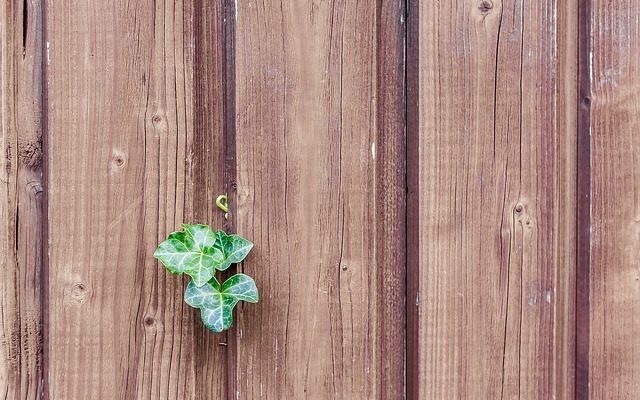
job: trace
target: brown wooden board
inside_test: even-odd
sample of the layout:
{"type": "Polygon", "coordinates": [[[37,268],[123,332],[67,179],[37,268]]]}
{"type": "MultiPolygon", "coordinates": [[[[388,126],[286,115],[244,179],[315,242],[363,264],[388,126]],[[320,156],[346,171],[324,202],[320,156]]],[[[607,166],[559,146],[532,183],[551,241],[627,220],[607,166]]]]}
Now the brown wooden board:
{"type": "MultiPolygon", "coordinates": [[[[220,1],[194,0],[189,17],[185,16],[185,21],[193,20],[193,90],[194,118],[191,168],[190,181],[193,186],[188,192],[192,194],[191,206],[184,217],[187,223],[210,223],[214,229],[223,229],[227,223],[222,212],[214,206],[215,199],[226,191],[225,166],[229,163],[226,159],[225,146],[227,139],[227,128],[225,124],[230,112],[227,108],[229,91],[226,81],[227,59],[228,50],[225,38],[226,20],[226,2],[220,1]]],[[[195,375],[194,390],[196,399],[224,399],[228,386],[226,362],[229,349],[227,335],[216,335],[206,329],[201,321],[200,313],[191,309],[195,325],[194,370],[195,375]]]]}
{"type": "Polygon", "coordinates": [[[280,3],[237,2],[236,38],[236,104],[237,226],[239,233],[255,241],[255,249],[241,268],[256,278],[261,296],[260,304],[240,307],[233,336],[237,344],[237,398],[327,398],[369,399],[374,398],[402,398],[404,390],[404,189],[404,134],[402,93],[397,87],[402,81],[402,5],[398,2],[363,3],[344,1],[327,2],[285,0],[280,3]]]}
{"type": "Polygon", "coordinates": [[[591,97],[590,88],[590,24],[590,2],[584,1],[580,5],[577,15],[578,19],[578,46],[577,65],[578,69],[577,78],[578,84],[577,153],[577,202],[576,209],[577,213],[576,224],[576,325],[575,390],[577,399],[589,399],[589,366],[590,306],[591,232],[591,135],[590,120],[591,97]]]}
{"type": "Polygon", "coordinates": [[[179,1],[166,2],[144,1],[135,2],[66,0],[47,2],[46,45],[49,230],[48,376],[50,397],[59,399],[142,398],[180,399],[220,397],[225,385],[224,351],[217,338],[203,329],[196,312],[182,301],[185,279],[168,274],[151,255],[159,242],[183,222],[222,222],[213,209],[213,194],[224,189],[219,168],[222,157],[222,99],[221,62],[217,60],[220,7],[199,2],[179,1]]]}
{"type": "Polygon", "coordinates": [[[5,1],[0,4],[0,161],[0,263],[0,397],[7,399],[40,399],[45,391],[43,376],[43,322],[42,296],[43,256],[44,196],[43,183],[41,102],[42,82],[42,9],[39,2],[5,1]]]}
{"type": "Polygon", "coordinates": [[[638,175],[640,164],[638,154],[640,147],[640,26],[638,18],[640,11],[640,2],[633,0],[610,1],[594,0],[591,3],[588,57],[590,79],[591,189],[591,226],[589,376],[590,399],[637,399],[640,395],[640,342],[637,337],[640,330],[640,181],[638,175]]]}
{"type": "Polygon", "coordinates": [[[0,398],[13,399],[223,399],[405,399],[640,399],[637,241],[639,200],[635,170],[640,142],[640,1],[481,0],[440,2],[283,0],[279,2],[180,0],[11,0],[0,3],[0,373],[0,398]],[[182,302],[186,278],[169,275],[152,256],[157,244],[184,222],[208,224],[243,234],[256,245],[246,262],[225,274],[243,270],[256,278],[261,303],[239,305],[231,332],[215,335],[203,327],[198,312],[182,302]],[[214,205],[216,196],[229,194],[229,220],[214,205]]]}
{"type": "Polygon", "coordinates": [[[571,398],[573,389],[576,157],[576,2],[526,1],[505,2],[487,0],[468,2],[423,3],[409,10],[417,16],[418,46],[410,47],[419,52],[418,83],[418,136],[410,135],[411,141],[418,149],[409,165],[417,165],[419,182],[417,219],[410,219],[409,231],[418,234],[415,263],[409,265],[410,280],[419,281],[408,303],[418,309],[408,314],[417,333],[418,357],[409,371],[413,398],[468,398],[477,399],[524,398],[571,398]]]}

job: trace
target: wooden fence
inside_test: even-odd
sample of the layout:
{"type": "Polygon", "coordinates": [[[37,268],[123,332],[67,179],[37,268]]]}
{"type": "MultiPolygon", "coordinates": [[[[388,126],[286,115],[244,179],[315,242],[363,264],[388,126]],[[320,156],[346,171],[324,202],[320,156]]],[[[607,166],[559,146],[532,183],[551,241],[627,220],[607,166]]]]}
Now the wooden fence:
{"type": "Polygon", "coordinates": [[[640,396],[640,0],[452,0],[448,1],[388,0],[7,0],[0,3],[0,393],[6,399],[636,399],[640,396]],[[151,255],[158,243],[183,222],[199,222],[241,233],[257,245],[240,268],[256,278],[262,301],[238,308],[233,329],[220,336],[205,330],[196,312],[181,301],[186,280],[167,274],[151,255]],[[212,204],[218,194],[229,193],[231,209],[228,221],[212,204]]]}

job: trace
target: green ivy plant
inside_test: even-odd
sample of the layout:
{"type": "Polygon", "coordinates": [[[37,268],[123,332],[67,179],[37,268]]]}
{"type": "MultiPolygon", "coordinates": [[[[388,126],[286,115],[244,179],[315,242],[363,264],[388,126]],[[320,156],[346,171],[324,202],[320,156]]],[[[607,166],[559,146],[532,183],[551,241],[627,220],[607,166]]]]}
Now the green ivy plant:
{"type": "Polygon", "coordinates": [[[182,224],[183,230],[171,233],[166,240],[159,245],[153,255],[173,274],[179,275],[186,274],[191,278],[184,295],[185,302],[192,307],[200,309],[202,319],[206,327],[215,332],[221,332],[231,327],[233,320],[233,309],[240,300],[256,304],[259,298],[257,288],[253,279],[245,274],[235,274],[221,284],[216,277],[216,271],[226,271],[232,264],[242,262],[253,247],[253,243],[238,235],[229,235],[222,231],[213,231],[208,225],[196,225],[182,224]]]}

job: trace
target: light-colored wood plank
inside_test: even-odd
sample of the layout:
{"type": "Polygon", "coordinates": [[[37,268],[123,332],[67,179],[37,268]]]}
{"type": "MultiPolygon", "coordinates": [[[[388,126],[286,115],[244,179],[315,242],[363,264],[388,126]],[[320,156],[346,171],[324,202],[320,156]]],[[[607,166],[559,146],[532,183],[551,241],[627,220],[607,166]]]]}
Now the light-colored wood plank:
{"type": "Polygon", "coordinates": [[[345,1],[328,2],[285,0],[278,4],[249,1],[237,2],[236,40],[236,87],[237,231],[257,244],[242,268],[256,278],[261,296],[260,304],[242,306],[236,316],[235,338],[237,345],[237,398],[348,399],[403,398],[404,310],[404,297],[403,178],[403,130],[394,113],[402,113],[402,101],[395,100],[398,91],[386,92],[387,79],[398,85],[398,56],[401,40],[394,24],[402,21],[400,2],[364,3],[345,1]],[[394,45],[382,45],[379,25],[383,23],[394,45]],[[380,172],[379,168],[398,168],[399,172],[380,172]],[[391,343],[388,332],[399,333],[391,343]],[[379,163],[378,155],[385,154],[385,163],[379,163]],[[393,254],[398,256],[397,264],[392,262],[393,254]]]}
{"type": "Polygon", "coordinates": [[[482,0],[419,5],[418,18],[419,84],[417,156],[419,187],[418,213],[417,228],[419,245],[416,297],[409,293],[409,304],[418,309],[408,314],[417,318],[419,360],[414,372],[417,397],[430,399],[571,398],[573,387],[573,295],[575,264],[575,121],[575,51],[575,2],[482,0]]]}
{"type": "Polygon", "coordinates": [[[5,1],[0,4],[0,161],[0,262],[0,344],[0,397],[7,399],[41,399],[44,389],[43,375],[42,276],[43,257],[42,246],[43,208],[41,99],[42,83],[41,77],[42,61],[42,9],[39,1],[5,1]]]}
{"type": "Polygon", "coordinates": [[[636,0],[607,1],[593,0],[591,6],[589,59],[591,94],[591,164],[592,168],[591,187],[592,202],[591,217],[591,248],[590,361],[590,399],[636,399],[640,397],[640,344],[637,334],[640,329],[640,259],[639,254],[640,222],[640,161],[638,154],[640,147],[640,2],[636,0]]]}
{"type": "Polygon", "coordinates": [[[194,87],[194,48],[207,47],[204,37],[194,38],[195,23],[203,36],[210,35],[198,14],[205,5],[183,1],[87,1],[65,0],[47,3],[47,87],[49,194],[49,380],[52,399],[144,398],[179,399],[219,397],[225,370],[219,371],[218,346],[201,327],[197,314],[182,301],[184,279],[169,275],[151,256],[158,243],[181,223],[206,217],[214,199],[203,200],[199,187],[204,180],[215,175],[215,158],[208,159],[207,152],[215,152],[219,132],[212,122],[221,113],[212,109],[206,118],[201,101],[195,105],[200,111],[194,114],[194,93],[215,97],[214,76],[204,78],[194,87]],[[194,127],[211,129],[194,134],[194,127]]]}

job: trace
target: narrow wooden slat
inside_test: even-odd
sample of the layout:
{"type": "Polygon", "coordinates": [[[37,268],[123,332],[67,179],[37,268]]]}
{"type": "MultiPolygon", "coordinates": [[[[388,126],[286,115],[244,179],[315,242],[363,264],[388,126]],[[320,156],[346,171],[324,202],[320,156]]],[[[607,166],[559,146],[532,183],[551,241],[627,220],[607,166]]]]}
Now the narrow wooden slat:
{"type": "MultiPolygon", "coordinates": [[[[203,330],[196,313],[181,300],[185,280],[169,274],[151,257],[156,245],[183,222],[219,222],[219,217],[213,215],[211,193],[219,190],[217,146],[222,127],[216,126],[222,111],[204,101],[216,102],[219,85],[215,76],[201,71],[216,55],[196,56],[193,51],[215,49],[216,23],[207,18],[219,12],[198,1],[87,1],[66,0],[48,2],[46,26],[49,199],[49,397],[65,399],[134,398],[186,399],[219,397],[224,380],[224,370],[219,371],[218,344],[203,330]]],[[[210,64],[215,74],[220,65],[210,64]]]]}
{"type": "Polygon", "coordinates": [[[419,244],[415,276],[418,280],[415,299],[410,298],[410,318],[417,318],[418,350],[417,368],[412,371],[410,393],[417,393],[419,398],[527,399],[572,398],[573,376],[575,237],[575,166],[576,120],[575,39],[577,2],[481,0],[420,5],[418,25],[419,76],[417,160],[419,184],[417,220],[409,220],[409,232],[417,232],[419,244]]]}
{"type": "Polygon", "coordinates": [[[257,244],[243,268],[256,279],[262,297],[259,304],[242,306],[236,316],[235,339],[237,343],[237,398],[347,398],[351,399],[402,398],[404,353],[404,208],[403,173],[404,147],[402,99],[397,85],[402,78],[400,25],[403,14],[400,2],[361,3],[345,1],[326,2],[286,0],[279,4],[249,1],[237,3],[236,40],[236,106],[237,230],[257,244]]]}
{"type": "MultiPolygon", "coordinates": [[[[576,345],[578,312],[576,304],[577,269],[579,268],[576,223],[580,198],[576,179],[578,166],[578,117],[579,113],[577,100],[579,88],[576,78],[579,74],[577,60],[579,49],[577,39],[579,32],[579,19],[578,12],[583,3],[578,0],[569,0],[555,2],[555,22],[557,48],[556,53],[557,59],[556,66],[555,118],[557,168],[556,195],[554,207],[558,215],[555,228],[556,254],[554,271],[555,305],[553,325],[553,341],[551,345],[553,372],[550,390],[553,399],[572,400],[576,398],[576,345]]],[[[544,389],[539,392],[544,397],[544,389]]],[[[538,168],[545,168],[542,163],[538,168]]]]}
{"type": "Polygon", "coordinates": [[[589,363],[590,399],[635,399],[640,397],[640,342],[637,335],[640,330],[640,252],[640,180],[638,176],[640,141],[640,3],[636,0],[624,0],[613,2],[601,0],[591,0],[591,6],[588,57],[590,70],[591,100],[590,130],[591,134],[591,255],[589,363]]]}
{"type": "MultiPolygon", "coordinates": [[[[186,192],[192,194],[191,206],[185,217],[185,221],[191,223],[207,223],[216,229],[222,229],[226,222],[221,211],[215,207],[214,202],[218,195],[225,193],[225,145],[224,122],[226,118],[225,106],[227,89],[225,83],[226,64],[225,60],[226,50],[223,1],[195,0],[191,9],[192,13],[184,21],[193,20],[193,27],[185,31],[193,30],[193,59],[193,97],[194,111],[193,142],[190,162],[191,168],[190,182],[194,186],[186,192]]],[[[228,387],[226,361],[229,350],[227,337],[223,335],[216,335],[206,329],[201,321],[200,313],[191,309],[195,323],[194,363],[195,385],[195,399],[223,399],[228,387]]]]}
{"type": "Polygon", "coordinates": [[[590,50],[590,15],[591,1],[584,1],[580,5],[577,15],[578,21],[578,33],[576,42],[578,46],[577,65],[578,94],[577,145],[577,182],[576,255],[576,330],[575,385],[576,399],[589,399],[589,366],[590,306],[591,232],[591,171],[592,167],[591,156],[590,117],[591,98],[590,87],[590,50]]]}
{"type": "Polygon", "coordinates": [[[407,276],[406,205],[406,150],[405,57],[405,2],[377,1],[376,27],[377,41],[376,61],[377,75],[376,87],[377,111],[376,119],[377,133],[374,147],[375,157],[375,203],[376,213],[372,222],[375,226],[375,270],[377,282],[377,325],[374,334],[379,335],[376,348],[378,367],[376,378],[380,387],[376,390],[378,399],[403,399],[406,395],[406,283],[407,276]]]}
{"type": "Polygon", "coordinates": [[[420,136],[420,10],[420,0],[407,0],[406,57],[406,183],[407,190],[406,205],[406,261],[407,265],[406,304],[407,331],[406,336],[406,399],[417,399],[420,393],[420,324],[418,302],[418,293],[420,286],[420,186],[420,154],[419,150],[420,136]]]}
{"type": "Polygon", "coordinates": [[[0,161],[0,262],[0,374],[0,397],[7,399],[40,399],[44,393],[43,378],[42,273],[43,260],[42,245],[43,207],[41,98],[42,84],[42,9],[40,1],[5,1],[0,4],[0,161]]]}

